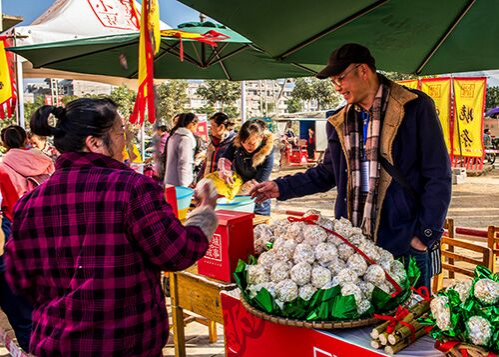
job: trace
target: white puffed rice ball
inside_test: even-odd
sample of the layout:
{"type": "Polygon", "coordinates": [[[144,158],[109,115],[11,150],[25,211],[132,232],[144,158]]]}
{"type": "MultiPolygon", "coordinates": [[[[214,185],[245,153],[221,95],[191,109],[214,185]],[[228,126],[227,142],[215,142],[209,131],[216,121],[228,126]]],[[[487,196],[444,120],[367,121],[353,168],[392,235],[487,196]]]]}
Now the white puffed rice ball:
{"type": "Polygon", "coordinates": [[[313,295],[317,290],[312,284],[308,284],[299,288],[299,295],[302,299],[306,301],[310,300],[313,295]]]}
{"type": "Polygon", "coordinates": [[[430,305],[431,312],[436,321],[436,325],[443,331],[448,331],[451,327],[451,315],[450,310],[448,304],[449,302],[447,297],[443,296],[437,296],[431,300],[430,305]]]}
{"type": "Polygon", "coordinates": [[[286,239],[282,237],[276,237],[276,238],[273,243],[272,248],[275,253],[281,248],[286,241],[286,239]]]}
{"type": "Polygon", "coordinates": [[[334,225],[334,230],[339,234],[345,238],[349,237],[352,233],[352,226],[351,222],[346,219],[342,217],[341,219],[336,221],[334,225]]]}
{"type": "Polygon", "coordinates": [[[259,238],[265,239],[269,239],[272,235],[273,237],[273,232],[268,224],[260,224],[254,227],[254,239],[261,239],[259,238]]]}
{"type": "Polygon", "coordinates": [[[292,222],[288,227],[285,238],[294,240],[297,244],[303,242],[304,237],[303,232],[303,228],[307,227],[306,226],[305,223],[301,222],[292,222]]]}
{"type": "Polygon", "coordinates": [[[314,247],[323,242],[326,241],[327,237],[327,233],[320,227],[313,225],[307,225],[303,230],[304,238],[304,242],[309,244],[313,246],[314,247]]]}
{"type": "Polygon", "coordinates": [[[361,234],[354,234],[349,237],[348,238],[349,241],[354,245],[358,247],[359,247],[367,241],[365,237],[361,234]]]}
{"type": "Polygon", "coordinates": [[[274,223],[271,227],[273,231],[273,235],[279,237],[285,237],[287,234],[289,223],[287,222],[282,221],[282,223],[278,224],[279,223],[274,223]]]}
{"type": "Polygon", "coordinates": [[[483,346],[487,346],[492,336],[492,329],[490,324],[488,320],[480,316],[472,316],[466,323],[466,327],[468,332],[469,340],[475,345],[483,346]]]}
{"type": "Polygon", "coordinates": [[[275,283],[271,282],[265,282],[267,283],[262,283],[248,286],[248,289],[250,297],[253,298],[261,291],[259,290],[265,289],[273,296],[275,296],[275,283]]]}
{"type": "Polygon", "coordinates": [[[468,280],[462,281],[460,280],[455,282],[447,288],[447,290],[452,289],[456,291],[459,295],[460,299],[461,302],[465,302],[470,295],[472,283],[472,280],[468,280]]]}
{"type": "Polygon", "coordinates": [[[327,239],[327,243],[331,243],[337,246],[344,244],[344,241],[342,240],[338,237],[332,234],[328,234],[327,239]]]}
{"type": "Polygon", "coordinates": [[[327,229],[332,230],[334,229],[334,226],[333,221],[327,218],[322,217],[320,221],[321,226],[327,229]]]}
{"type": "Polygon", "coordinates": [[[362,293],[359,287],[353,283],[349,283],[342,286],[341,291],[342,296],[346,296],[353,295],[355,299],[355,301],[358,307],[359,304],[363,299],[362,293]]]}
{"type": "Polygon", "coordinates": [[[370,301],[364,299],[358,303],[357,306],[357,312],[361,315],[367,312],[371,307],[372,306],[370,301]]]}
{"type": "Polygon", "coordinates": [[[372,293],[374,289],[374,284],[362,280],[357,283],[363,294],[368,300],[371,300],[372,296],[372,293]]]}
{"type": "Polygon", "coordinates": [[[391,264],[394,260],[394,259],[393,255],[389,252],[385,250],[380,247],[376,247],[378,248],[379,258],[374,260],[376,261],[375,262],[387,271],[391,271],[391,264]]]}
{"type": "Polygon", "coordinates": [[[356,272],[349,268],[345,268],[341,270],[340,270],[336,276],[334,278],[335,282],[336,284],[336,282],[342,286],[349,283],[354,283],[354,284],[358,282],[358,277],[356,272]]]}
{"type": "Polygon", "coordinates": [[[349,268],[354,271],[358,276],[362,276],[365,273],[368,266],[365,260],[360,254],[356,253],[355,253],[348,258],[347,264],[347,268],[349,268]]]}
{"type": "Polygon", "coordinates": [[[387,281],[386,280],[385,272],[382,267],[376,264],[373,264],[368,267],[363,277],[365,281],[371,283],[375,286],[379,286],[387,281]]]}
{"type": "Polygon", "coordinates": [[[333,244],[331,243],[327,243],[323,242],[323,243],[318,244],[315,249],[315,257],[318,262],[322,265],[325,266],[330,264],[334,259],[338,257],[338,251],[337,247],[333,244]]]}
{"type": "Polygon", "coordinates": [[[496,305],[499,301],[499,283],[487,278],[479,280],[475,283],[474,288],[474,296],[483,303],[489,305],[496,305]]]}
{"type": "Polygon", "coordinates": [[[391,263],[391,266],[390,271],[394,274],[400,275],[405,273],[405,269],[404,265],[401,261],[395,260],[394,259],[391,263]]]}
{"type": "Polygon", "coordinates": [[[271,280],[276,283],[289,278],[290,265],[286,262],[281,261],[277,261],[272,267],[270,275],[271,280]]]}
{"type": "Polygon", "coordinates": [[[272,267],[277,260],[275,252],[272,250],[270,251],[264,252],[259,256],[258,260],[258,264],[263,266],[269,273],[272,268],[272,267]]]}
{"type": "Polygon", "coordinates": [[[388,294],[392,294],[395,290],[392,284],[388,282],[384,282],[379,285],[374,285],[376,286],[383,291],[388,294]]]}
{"type": "Polygon", "coordinates": [[[349,257],[355,253],[354,249],[345,243],[343,243],[337,246],[338,250],[338,256],[345,261],[347,261],[349,257]]]}
{"type": "Polygon", "coordinates": [[[275,288],[276,298],[284,302],[288,302],[293,300],[297,298],[298,294],[298,287],[296,283],[289,279],[286,279],[276,284],[275,288]]]}
{"type": "Polygon", "coordinates": [[[319,216],[320,219],[321,215],[321,212],[315,209],[308,209],[303,215],[304,218],[314,215],[319,216]]]}
{"type": "Polygon", "coordinates": [[[256,254],[260,254],[267,250],[267,242],[263,240],[259,239],[255,239],[254,242],[254,250],[256,254]]]}
{"type": "Polygon", "coordinates": [[[277,258],[283,260],[288,261],[292,259],[296,246],[297,245],[295,241],[291,240],[285,240],[283,244],[277,249],[276,247],[276,250],[277,258]]]}
{"type": "Polygon", "coordinates": [[[330,263],[328,266],[328,268],[332,271],[333,275],[337,275],[339,272],[345,268],[346,268],[346,264],[343,260],[338,257],[335,257],[330,263]]]}
{"type": "Polygon", "coordinates": [[[311,245],[310,245],[306,243],[301,243],[296,246],[293,256],[293,259],[295,263],[296,264],[300,262],[306,262],[310,264],[313,264],[315,260],[315,254],[314,250],[311,245]]]}
{"type": "Polygon", "coordinates": [[[304,262],[300,262],[291,268],[290,275],[292,280],[297,284],[301,286],[309,283],[311,279],[312,267],[309,263],[304,262]]]}
{"type": "Polygon", "coordinates": [[[258,284],[267,282],[271,281],[269,275],[265,269],[262,265],[248,265],[247,268],[247,280],[249,284],[258,284]]]}
{"type": "Polygon", "coordinates": [[[361,251],[365,253],[368,257],[375,261],[380,258],[380,255],[378,251],[377,247],[373,242],[369,240],[365,240],[363,243],[358,246],[361,251]]]}
{"type": "Polygon", "coordinates": [[[328,284],[331,280],[332,275],[330,270],[324,267],[320,266],[314,266],[312,270],[312,280],[311,278],[312,285],[319,289],[322,288],[328,284]]]}

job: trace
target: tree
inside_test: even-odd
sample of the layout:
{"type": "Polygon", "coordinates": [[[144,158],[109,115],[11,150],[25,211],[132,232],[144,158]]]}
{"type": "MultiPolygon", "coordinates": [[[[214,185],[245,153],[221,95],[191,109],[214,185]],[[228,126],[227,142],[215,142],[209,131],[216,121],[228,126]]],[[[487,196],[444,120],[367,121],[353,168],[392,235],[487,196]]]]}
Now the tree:
{"type": "Polygon", "coordinates": [[[337,106],[341,102],[341,98],[339,94],[335,91],[333,86],[331,82],[327,80],[320,80],[314,79],[312,83],[312,97],[316,99],[318,104],[318,110],[324,110],[331,109],[337,106]]]}
{"type": "Polygon", "coordinates": [[[302,108],[303,108],[302,104],[300,100],[296,98],[291,98],[287,100],[286,99],[287,111],[289,113],[294,113],[299,112],[303,110],[302,108]]]}
{"type": "MultiPolygon", "coordinates": [[[[290,106],[293,110],[297,108],[299,102],[304,103],[308,103],[310,107],[310,101],[315,100],[317,101],[317,110],[324,110],[332,108],[340,104],[341,98],[334,90],[334,88],[330,81],[324,80],[320,80],[313,78],[300,78],[295,81],[295,86],[291,93],[291,97],[288,101],[288,110],[290,106]]],[[[304,106],[300,106],[301,111],[304,106]]]]}
{"type": "Polygon", "coordinates": [[[136,92],[130,89],[124,85],[115,88],[110,92],[109,98],[113,100],[118,106],[119,111],[125,118],[129,118],[129,117],[132,112],[136,97],[136,92]]]}
{"type": "Polygon", "coordinates": [[[499,87],[489,87],[487,88],[486,99],[486,109],[488,110],[499,106],[499,87]]]}
{"type": "Polygon", "coordinates": [[[171,120],[174,115],[184,112],[186,107],[189,102],[187,95],[188,82],[185,80],[169,80],[156,87],[157,111],[156,115],[158,124],[161,123],[167,123],[171,124],[171,120]]]}
{"type": "Polygon", "coordinates": [[[36,110],[42,106],[45,105],[45,99],[43,95],[39,95],[41,96],[36,96],[34,101],[33,103],[25,101],[24,106],[24,115],[27,126],[29,124],[31,117],[36,110]]]}
{"type": "Polygon", "coordinates": [[[196,94],[208,102],[208,104],[220,111],[226,112],[231,117],[238,116],[236,101],[240,98],[241,94],[240,84],[237,82],[233,82],[225,80],[207,80],[197,89],[196,94]]]}

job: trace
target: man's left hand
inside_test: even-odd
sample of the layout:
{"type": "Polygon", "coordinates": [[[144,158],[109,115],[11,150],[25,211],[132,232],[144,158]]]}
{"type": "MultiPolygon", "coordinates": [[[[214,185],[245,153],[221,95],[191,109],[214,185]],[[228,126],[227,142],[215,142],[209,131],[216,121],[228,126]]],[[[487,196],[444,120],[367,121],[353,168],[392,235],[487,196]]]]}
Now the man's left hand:
{"type": "Polygon", "coordinates": [[[417,250],[422,251],[427,251],[427,246],[416,236],[414,236],[411,241],[411,247],[417,250]]]}

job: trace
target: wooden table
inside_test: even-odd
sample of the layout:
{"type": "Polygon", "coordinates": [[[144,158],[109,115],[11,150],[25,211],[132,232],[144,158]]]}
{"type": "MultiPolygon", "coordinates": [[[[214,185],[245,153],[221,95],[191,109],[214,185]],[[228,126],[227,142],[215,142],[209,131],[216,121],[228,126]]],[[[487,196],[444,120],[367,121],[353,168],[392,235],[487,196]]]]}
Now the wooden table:
{"type": "Polygon", "coordinates": [[[205,319],[189,316],[187,320],[191,319],[203,323],[209,327],[210,343],[216,341],[216,323],[223,324],[223,315],[220,297],[220,292],[225,290],[231,290],[237,287],[235,283],[228,283],[208,278],[197,274],[197,267],[193,266],[185,271],[170,273],[170,287],[173,327],[175,355],[179,357],[186,357],[185,340],[185,318],[184,309],[206,318],[205,319]]]}

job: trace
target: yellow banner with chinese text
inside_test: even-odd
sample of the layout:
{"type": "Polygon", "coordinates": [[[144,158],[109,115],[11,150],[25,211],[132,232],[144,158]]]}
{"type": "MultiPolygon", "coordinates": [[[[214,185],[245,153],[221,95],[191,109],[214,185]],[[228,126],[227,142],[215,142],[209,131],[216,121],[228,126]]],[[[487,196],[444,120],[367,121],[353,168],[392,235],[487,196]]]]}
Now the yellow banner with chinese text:
{"type": "Polygon", "coordinates": [[[455,115],[453,135],[453,141],[454,155],[458,155],[466,157],[482,157],[484,152],[482,140],[483,120],[483,116],[485,103],[486,83],[486,78],[481,77],[479,78],[468,78],[454,79],[453,84],[455,100],[455,115]]]}
{"type": "Polygon", "coordinates": [[[403,80],[397,81],[395,82],[401,85],[405,86],[411,89],[419,89],[419,80],[415,79],[416,80],[403,80]]]}
{"type": "Polygon", "coordinates": [[[442,127],[445,143],[449,154],[451,151],[451,130],[450,125],[451,113],[450,109],[451,93],[451,80],[448,78],[429,78],[421,80],[421,90],[432,98],[435,104],[435,107],[442,127]]]}

